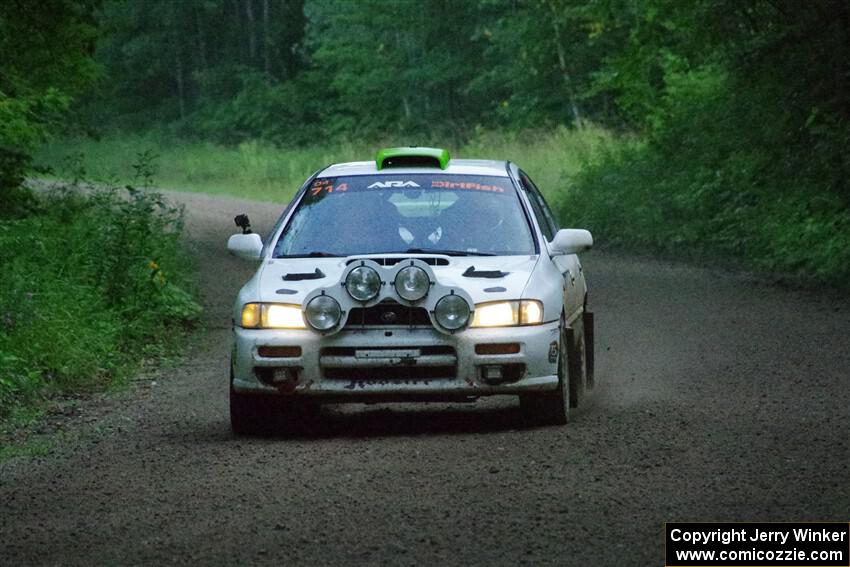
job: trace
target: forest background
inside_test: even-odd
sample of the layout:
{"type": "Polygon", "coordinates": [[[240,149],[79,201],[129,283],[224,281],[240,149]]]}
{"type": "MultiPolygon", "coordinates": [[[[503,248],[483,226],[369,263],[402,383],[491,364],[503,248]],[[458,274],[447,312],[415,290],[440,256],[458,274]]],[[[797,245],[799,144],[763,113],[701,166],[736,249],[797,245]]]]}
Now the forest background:
{"type": "MultiPolygon", "coordinates": [[[[600,246],[750,268],[787,281],[847,288],[850,273],[850,3],[842,0],[173,0],[9,0],[0,4],[0,259],[4,264],[0,310],[0,407],[25,389],[25,374],[37,382],[92,374],[91,367],[38,362],[37,335],[56,344],[55,320],[36,333],[22,307],[43,299],[50,314],[50,280],[70,272],[51,254],[50,234],[63,239],[82,207],[96,219],[106,209],[117,226],[127,225],[126,215],[145,215],[148,232],[169,235],[137,253],[139,265],[126,266],[126,288],[109,287],[98,274],[115,267],[76,257],[83,302],[117,318],[90,336],[116,336],[103,353],[152,340],[161,321],[123,337],[122,325],[140,314],[105,301],[122,293],[160,294],[163,313],[181,325],[194,314],[179,248],[179,214],[164,208],[150,190],[152,173],[160,187],[228,193],[284,203],[308,174],[329,162],[370,158],[380,146],[417,144],[449,147],[457,157],[489,157],[517,161],[537,179],[564,226],[590,228],[600,246]],[[65,195],[46,202],[24,187],[24,178],[85,178],[108,184],[141,187],[134,211],[111,199],[92,206],[65,195]]],[[[101,233],[81,228],[75,233],[80,242],[103,238],[101,233]]],[[[128,244],[115,236],[115,255],[128,244]]]]}
{"type": "MultiPolygon", "coordinates": [[[[311,170],[341,159],[368,159],[381,144],[430,144],[453,147],[458,155],[512,158],[538,177],[565,224],[593,229],[600,243],[649,252],[732,258],[791,279],[798,277],[840,285],[850,277],[850,181],[850,3],[842,0],[277,0],[55,0],[22,10],[36,29],[52,17],[72,46],[82,41],[89,49],[57,83],[48,79],[32,120],[65,140],[42,152],[41,162],[55,167],[70,150],[85,150],[90,172],[125,169],[136,154],[150,147],[161,156],[165,181],[284,201],[311,170]],[[63,130],[54,129],[56,106],[74,111],[63,130]],[[79,22],[73,27],[48,5],[59,4],[79,22]]],[[[17,96],[5,80],[0,92],[17,96]]]]}

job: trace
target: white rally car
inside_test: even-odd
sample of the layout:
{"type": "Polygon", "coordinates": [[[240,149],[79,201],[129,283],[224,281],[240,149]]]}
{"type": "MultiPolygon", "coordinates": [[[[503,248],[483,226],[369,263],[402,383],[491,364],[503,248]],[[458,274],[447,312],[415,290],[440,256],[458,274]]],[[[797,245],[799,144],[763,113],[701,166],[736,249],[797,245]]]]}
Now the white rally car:
{"type": "Polygon", "coordinates": [[[560,229],[537,187],[515,163],[450,158],[447,151],[433,148],[392,148],[379,151],[375,161],[334,164],[317,172],[305,182],[265,240],[251,232],[245,215],[236,218],[244,233],[231,236],[227,248],[237,256],[260,261],[260,267],[239,292],[233,309],[234,345],[231,364],[230,413],[234,433],[251,433],[265,428],[277,415],[326,402],[467,401],[490,395],[518,395],[523,413],[536,423],[563,424],[593,381],[593,317],[588,308],[587,284],[577,253],[593,246],[588,230],[560,229]]]}

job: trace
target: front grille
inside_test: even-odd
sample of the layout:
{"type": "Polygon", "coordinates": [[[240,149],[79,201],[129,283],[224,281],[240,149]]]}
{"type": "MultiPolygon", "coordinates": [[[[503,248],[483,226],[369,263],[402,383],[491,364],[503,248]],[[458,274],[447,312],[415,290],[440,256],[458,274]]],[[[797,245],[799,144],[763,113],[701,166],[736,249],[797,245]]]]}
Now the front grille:
{"type": "Polygon", "coordinates": [[[456,377],[457,369],[457,354],[453,347],[446,345],[424,345],[422,346],[370,347],[324,347],[320,353],[320,364],[324,379],[363,381],[403,381],[437,379],[452,379],[456,377]]]}
{"type": "Polygon", "coordinates": [[[356,381],[377,380],[392,382],[402,382],[408,380],[453,379],[456,374],[456,368],[452,366],[415,366],[411,367],[383,367],[378,369],[372,368],[343,367],[335,368],[325,368],[324,377],[331,380],[352,380],[356,381]]]}
{"type": "Polygon", "coordinates": [[[345,327],[350,328],[365,326],[431,326],[431,322],[427,309],[419,307],[410,307],[394,302],[383,302],[367,308],[352,308],[349,312],[345,327]]]}
{"type": "MultiPolygon", "coordinates": [[[[452,346],[435,345],[427,346],[413,347],[420,352],[421,356],[428,356],[443,355],[456,356],[455,350],[452,346]]],[[[323,347],[320,352],[320,356],[356,356],[357,347],[323,347]]],[[[374,351],[382,351],[395,350],[408,347],[389,346],[391,347],[375,347],[369,346],[367,350],[374,351]]]]}

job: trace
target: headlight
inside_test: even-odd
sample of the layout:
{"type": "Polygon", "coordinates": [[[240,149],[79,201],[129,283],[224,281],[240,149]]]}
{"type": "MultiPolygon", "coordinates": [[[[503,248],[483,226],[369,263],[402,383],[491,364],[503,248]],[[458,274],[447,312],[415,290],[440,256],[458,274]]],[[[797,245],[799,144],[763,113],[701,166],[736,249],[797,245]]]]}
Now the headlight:
{"type": "Polygon", "coordinates": [[[241,317],[241,326],[245,328],[267,328],[300,329],[306,328],[302,314],[301,306],[288,304],[272,304],[248,303],[243,306],[241,317]]]}
{"type": "Polygon", "coordinates": [[[341,309],[339,303],[334,299],[326,295],[321,295],[312,299],[307,305],[305,309],[305,316],[309,324],[315,329],[319,331],[326,331],[332,329],[339,323],[341,316],[341,309]]]}
{"type": "Polygon", "coordinates": [[[241,326],[245,328],[255,328],[259,326],[261,319],[261,305],[256,303],[248,303],[243,306],[241,317],[241,326]]]}
{"type": "Polygon", "coordinates": [[[476,305],[471,327],[495,327],[540,324],[543,320],[543,307],[541,302],[534,300],[524,300],[520,301],[509,301],[485,303],[476,305]]]}
{"type": "Polygon", "coordinates": [[[466,301],[461,297],[457,295],[446,295],[439,300],[436,305],[434,311],[434,316],[437,322],[446,329],[454,331],[461,328],[466,325],[469,319],[470,309],[466,301]]]}
{"type": "Polygon", "coordinates": [[[264,306],[262,316],[262,326],[266,328],[305,328],[304,320],[300,306],[280,304],[268,304],[264,306]]]}
{"type": "Polygon", "coordinates": [[[426,296],[430,287],[430,281],[428,275],[423,269],[416,266],[409,266],[402,269],[397,273],[394,284],[397,292],[403,299],[411,302],[420,300],[426,296]]]}
{"type": "Polygon", "coordinates": [[[519,325],[531,325],[543,323],[543,307],[542,302],[530,300],[524,300],[520,302],[520,314],[519,325]]]}
{"type": "Polygon", "coordinates": [[[351,297],[357,301],[366,302],[376,297],[380,289],[381,282],[380,277],[376,271],[372,268],[367,266],[359,266],[349,272],[346,278],[345,283],[346,288],[351,297]]]}

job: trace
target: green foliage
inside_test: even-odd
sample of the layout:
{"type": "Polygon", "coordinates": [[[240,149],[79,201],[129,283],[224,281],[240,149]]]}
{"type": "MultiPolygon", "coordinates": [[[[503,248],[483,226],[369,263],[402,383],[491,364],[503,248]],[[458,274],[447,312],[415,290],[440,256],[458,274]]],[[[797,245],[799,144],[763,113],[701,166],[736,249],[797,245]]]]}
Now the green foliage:
{"type": "Polygon", "coordinates": [[[48,138],[52,127],[67,109],[71,99],[54,88],[49,88],[44,92],[12,97],[0,90],[0,146],[8,151],[14,148],[31,149],[41,141],[48,138]]]}
{"type": "Polygon", "coordinates": [[[475,74],[477,63],[483,52],[483,45],[474,38],[474,22],[480,19],[480,9],[475,3],[440,0],[419,1],[405,0],[390,3],[374,0],[359,3],[355,11],[343,0],[315,2],[309,6],[309,48],[314,70],[321,74],[327,98],[336,102],[331,126],[334,130],[366,135],[372,137],[404,131],[409,134],[461,128],[469,124],[481,100],[464,90],[469,77],[475,74]]]}
{"type": "MultiPolygon", "coordinates": [[[[92,121],[99,123],[105,109],[113,117],[112,124],[131,129],[146,128],[152,123],[166,124],[179,134],[207,136],[214,131],[216,140],[239,141],[246,126],[272,127],[274,116],[263,124],[246,115],[248,100],[276,108],[273,90],[259,88],[266,83],[277,85],[294,76],[304,65],[302,46],[305,26],[302,0],[281,2],[272,0],[146,0],[107,2],[99,14],[102,37],[98,44],[97,58],[108,71],[108,80],[103,82],[100,92],[91,94],[82,112],[92,121]],[[242,96],[244,101],[235,104],[242,116],[231,118],[227,113],[234,108],[234,98],[242,96]],[[259,91],[270,96],[269,101],[256,98],[259,91]],[[216,124],[222,128],[210,130],[210,124],[216,124]]],[[[252,129],[253,138],[268,132],[252,129]]]]}
{"type": "Polygon", "coordinates": [[[793,150],[771,143],[770,137],[782,135],[784,116],[778,116],[776,107],[764,104],[767,93],[743,97],[730,88],[730,77],[714,68],[709,67],[668,76],[666,94],[649,138],[641,142],[613,141],[575,180],[574,190],[559,202],[560,210],[591,230],[601,243],[650,252],[660,251],[670,255],[743,261],[746,265],[809,284],[817,282],[846,287],[850,277],[850,210],[840,194],[831,193],[811,169],[804,177],[790,168],[805,167],[804,160],[818,162],[812,148],[797,147],[793,150]]]}
{"type": "Polygon", "coordinates": [[[476,96],[481,105],[481,117],[475,117],[486,125],[510,129],[539,128],[561,125],[581,126],[583,121],[619,123],[613,99],[608,93],[594,89],[594,76],[611,50],[608,44],[619,41],[610,34],[599,34],[599,19],[594,10],[594,3],[571,0],[534,0],[523,2],[507,0],[490,0],[482,3],[483,9],[475,28],[474,39],[483,46],[483,63],[466,76],[471,78],[465,91],[476,96]]]}
{"type": "Polygon", "coordinates": [[[97,53],[110,78],[99,96],[92,96],[84,110],[91,123],[115,127],[138,128],[155,123],[180,136],[230,144],[259,139],[287,146],[312,145],[359,137],[372,139],[403,134],[420,143],[430,136],[460,142],[467,140],[477,127],[539,128],[573,124],[577,116],[591,120],[617,112],[609,93],[591,93],[593,74],[606,54],[604,42],[614,41],[607,35],[594,35],[591,10],[581,2],[561,0],[453,2],[445,0],[369,0],[353,4],[346,0],[311,0],[281,3],[256,0],[188,0],[179,3],[151,0],[147,2],[114,2],[106,5],[100,17],[104,34],[97,53]]]}
{"type": "Polygon", "coordinates": [[[177,332],[197,318],[200,309],[186,289],[191,289],[191,271],[179,242],[183,212],[166,204],[149,185],[150,156],[143,156],[139,168],[141,186],[129,186],[125,192],[116,188],[92,189],[82,196],[79,189],[62,186],[38,200],[38,211],[23,219],[0,221],[0,262],[5,268],[0,274],[0,416],[18,404],[31,401],[46,390],[75,391],[103,388],[123,376],[126,369],[142,358],[163,353],[177,332]]]}
{"type": "Polygon", "coordinates": [[[30,162],[30,156],[25,152],[0,148],[0,219],[26,214],[33,206],[33,198],[29,191],[23,187],[24,173],[30,162]]]}
{"type": "Polygon", "coordinates": [[[311,126],[310,90],[305,90],[303,81],[282,83],[264,74],[249,70],[243,70],[231,77],[239,82],[238,92],[227,100],[210,100],[202,102],[192,117],[191,122],[185,126],[187,134],[214,142],[232,145],[259,139],[275,144],[291,146],[308,141],[315,131],[311,126]]]}
{"type": "Polygon", "coordinates": [[[38,2],[0,2],[0,218],[24,214],[31,204],[31,198],[21,184],[29,154],[36,146],[58,130],[72,98],[94,79],[98,68],[89,56],[95,40],[93,21],[94,0],[46,0],[38,2]]]}
{"type": "MultiPolygon", "coordinates": [[[[402,145],[450,146],[455,154],[514,158],[534,173],[568,223],[587,222],[602,242],[676,253],[731,255],[752,266],[788,274],[814,274],[818,281],[839,282],[845,275],[850,191],[850,5],[844,0],[692,0],[479,0],[459,3],[446,0],[297,0],[289,3],[266,0],[116,0],[102,6],[97,57],[107,76],[82,110],[88,127],[141,129],[144,135],[100,145],[90,169],[120,171],[122,158],[152,146],[163,152],[161,179],[170,186],[249,195],[276,201],[286,200],[309,172],[330,162],[371,156],[376,147],[402,145]]],[[[68,68],[77,79],[89,76],[84,67],[48,66],[24,97],[0,87],[0,128],[15,140],[41,139],[37,126],[51,121],[20,121],[31,114],[45,117],[61,112],[74,92],[54,70],[68,68]]],[[[41,15],[71,46],[68,62],[87,62],[79,57],[80,38],[90,38],[88,1],[51,0],[58,8],[83,7],[64,19],[41,15]]],[[[58,163],[61,143],[43,151],[40,161],[58,163]]],[[[19,59],[29,65],[45,62],[41,48],[19,59]]],[[[7,25],[20,36],[24,16],[7,25]]]]}

